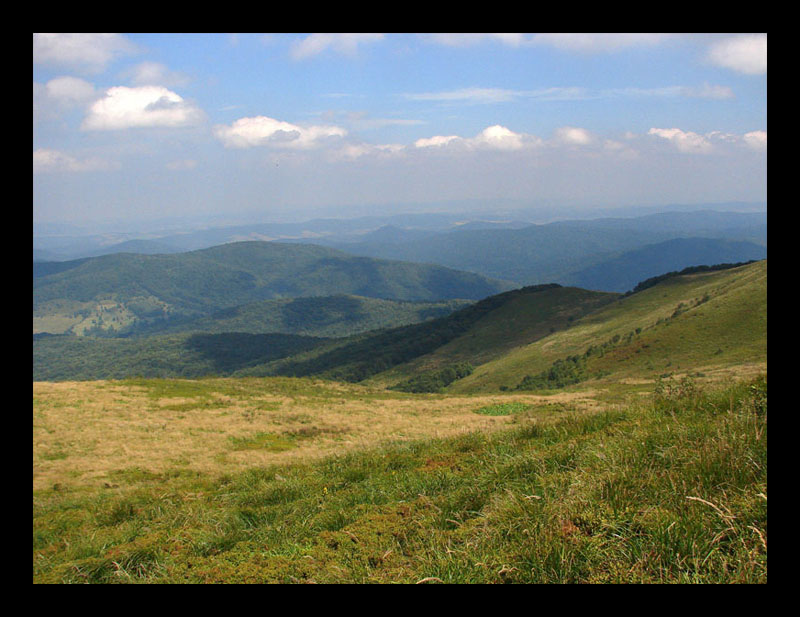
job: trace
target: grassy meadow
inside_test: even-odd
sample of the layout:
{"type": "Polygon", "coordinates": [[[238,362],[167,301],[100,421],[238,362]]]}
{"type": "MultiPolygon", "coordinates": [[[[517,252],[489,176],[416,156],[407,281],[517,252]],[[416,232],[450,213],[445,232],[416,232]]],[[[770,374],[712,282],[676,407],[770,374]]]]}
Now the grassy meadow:
{"type": "Polygon", "coordinates": [[[306,379],[144,380],[34,384],[34,519],[33,576],[36,583],[447,583],[766,582],[766,377],[741,380],[660,380],[643,395],[636,385],[619,405],[604,404],[601,390],[556,394],[414,395],[306,379]]]}

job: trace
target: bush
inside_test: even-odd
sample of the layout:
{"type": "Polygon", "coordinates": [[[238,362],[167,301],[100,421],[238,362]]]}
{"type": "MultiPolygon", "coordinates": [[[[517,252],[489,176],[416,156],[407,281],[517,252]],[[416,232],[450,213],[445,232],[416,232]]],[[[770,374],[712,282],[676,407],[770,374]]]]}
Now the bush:
{"type": "Polygon", "coordinates": [[[469,363],[465,362],[449,366],[439,371],[426,373],[419,375],[390,387],[390,389],[399,391],[417,393],[425,393],[438,392],[455,381],[471,374],[475,368],[469,363]]]}

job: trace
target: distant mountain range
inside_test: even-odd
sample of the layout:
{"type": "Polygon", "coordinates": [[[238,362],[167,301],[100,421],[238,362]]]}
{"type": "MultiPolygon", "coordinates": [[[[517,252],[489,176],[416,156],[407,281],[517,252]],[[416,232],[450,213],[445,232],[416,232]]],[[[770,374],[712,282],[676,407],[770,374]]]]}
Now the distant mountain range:
{"type": "Polygon", "coordinates": [[[765,259],[767,255],[766,247],[751,242],[701,238],[676,238],[625,252],[579,271],[573,272],[559,280],[560,282],[581,287],[606,291],[625,292],[631,290],[638,283],[651,277],[697,265],[711,265],[723,263],[734,263],[765,259]]]}
{"type": "Polygon", "coordinates": [[[50,224],[34,224],[34,260],[66,260],[119,252],[130,252],[147,254],[181,252],[206,248],[226,243],[253,240],[274,240],[321,244],[358,253],[360,243],[367,256],[378,256],[369,245],[403,243],[459,231],[494,230],[518,230],[535,224],[546,227],[560,225],[662,233],[651,241],[665,240],[674,237],[706,237],[753,241],[762,244],[766,244],[766,210],[743,212],[733,210],[742,204],[727,204],[732,211],[720,211],[721,205],[707,210],[675,206],[653,214],[641,215],[649,208],[639,208],[639,214],[632,216],[636,209],[605,209],[606,213],[616,213],[613,218],[577,218],[568,211],[554,209],[548,214],[540,208],[535,211],[498,209],[481,213],[415,213],[384,216],[365,216],[348,219],[316,219],[295,223],[259,223],[221,226],[193,227],[179,227],[174,221],[162,230],[89,232],[76,227],[50,224]],[[576,220],[562,220],[570,216],[576,220]]]}
{"type": "MultiPolygon", "coordinates": [[[[719,257],[714,255],[709,242],[703,258],[713,260],[700,263],[717,263],[728,259],[722,257],[740,248],[742,252],[735,261],[766,257],[767,234],[766,214],[704,211],[692,212],[658,213],[641,217],[566,221],[515,228],[472,229],[460,228],[448,232],[407,237],[393,241],[388,236],[375,240],[368,233],[358,242],[339,242],[328,239],[318,239],[313,241],[355,254],[380,258],[439,264],[525,285],[553,282],[570,284],[579,279],[589,287],[595,289],[626,291],[604,286],[602,281],[588,280],[580,274],[592,267],[602,268],[603,262],[619,259],[623,253],[677,238],[702,238],[714,240],[735,240],[741,243],[735,246],[719,244],[719,257]]],[[[669,270],[684,267],[676,262],[673,266],[666,261],[669,270]]],[[[646,275],[650,276],[664,272],[660,270],[646,275]]]]}

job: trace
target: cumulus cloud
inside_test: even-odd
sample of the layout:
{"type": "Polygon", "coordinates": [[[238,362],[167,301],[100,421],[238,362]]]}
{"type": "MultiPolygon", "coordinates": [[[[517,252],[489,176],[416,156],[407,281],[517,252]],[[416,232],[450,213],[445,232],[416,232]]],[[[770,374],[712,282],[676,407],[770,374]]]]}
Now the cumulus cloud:
{"type": "Polygon", "coordinates": [[[79,78],[68,76],[63,76],[52,79],[44,84],[33,82],[33,111],[35,120],[57,118],[65,111],[88,104],[96,96],[96,92],[92,84],[79,78]]]}
{"type": "Polygon", "coordinates": [[[416,140],[413,145],[417,148],[443,148],[480,149],[512,151],[541,144],[541,140],[534,136],[515,132],[501,125],[494,125],[486,128],[471,139],[453,135],[447,136],[435,136],[416,140]]]}
{"type": "Polygon", "coordinates": [[[508,129],[508,128],[498,125],[493,125],[485,129],[471,141],[476,145],[501,150],[517,150],[523,148],[523,136],[508,129]]]}
{"type": "Polygon", "coordinates": [[[69,76],[63,76],[52,79],[45,84],[45,91],[47,96],[52,99],[71,105],[77,104],[78,105],[83,104],[92,99],[95,95],[95,90],[92,84],[82,79],[69,76]]]}
{"type": "Polygon", "coordinates": [[[359,45],[379,41],[384,38],[384,34],[370,33],[314,33],[303,39],[292,44],[290,54],[293,59],[300,60],[314,56],[326,50],[331,49],[339,53],[351,56],[356,54],[359,45]]]}
{"type": "Polygon", "coordinates": [[[124,87],[120,86],[108,89],[104,96],[92,104],[81,128],[85,130],[113,130],[148,127],[182,127],[196,125],[204,119],[203,112],[177,94],[161,86],[124,87]]]}
{"type": "Polygon", "coordinates": [[[388,157],[401,154],[407,149],[403,145],[397,144],[382,144],[376,145],[364,143],[350,143],[331,151],[330,156],[331,160],[354,160],[365,156],[378,157],[388,157]]]}
{"type": "Polygon", "coordinates": [[[767,146],[767,131],[754,131],[744,134],[743,139],[748,146],[756,150],[766,150],[767,146]]]}
{"type": "Polygon", "coordinates": [[[102,72],[118,56],[136,53],[137,47],[121,34],[107,33],[34,33],[33,38],[33,57],[34,63],[59,66],[93,73],[102,72]]]}
{"type": "Polygon", "coordinates": [[[706,137],[690,131],[683,131],[677,128],[671,128],[667,129],[661,128],[652,128],[648,131],[648,135],[654,135],[658,137],[670,141],[680,152],[695,153],[706,153],[712,151],[712,144],[706,137]]]}
{"type": "Polygon", "coordinates": [[[291,148],[306,149],[318,147],[331,138],[340,138],[346,135],[347,131],[341,127],[324,125],[301,126],[263,116],[241,118],[230,125],[218,125],[213,128],[213,133],[226,147],[235,148],[246,148],[258,146],[268,146],[282,148],[291,148]]]}
{"type": "Polygon", "coordinates": [[[419,148],[438,147],[444,146],[451,142],[463,139],[458,136],[452,135],[450,136],[436,136],[428,138],[420,138],[414,142],[415,147],[419,148]]]}
{"type": "Polygon", "coordinates": [[[594,140],[594,139],[590,132],[582,128],[566,126],[567,127],[560,127],[554,131],[554,139],[556,143],[568,145],[578,145],[578,146],[591,144],[594,140]]]}
{"type": "Polygon", "coordinates": [[[713,64],[739,72],[752,75],[766,74],[767,70],[767,34],[751,34],[737,36],[725,39],[712,45],[708,52],[708,58],[713,64]]]}
{"type": "Polygon", "coordinates": [[[33,173],[63,172],[84,172],[109,170],[118,168],[118,165],[107,160],[95,157],[80,159],[76,157],[60,151],[52,149],[41,148],[33,151],[33,173]]]}

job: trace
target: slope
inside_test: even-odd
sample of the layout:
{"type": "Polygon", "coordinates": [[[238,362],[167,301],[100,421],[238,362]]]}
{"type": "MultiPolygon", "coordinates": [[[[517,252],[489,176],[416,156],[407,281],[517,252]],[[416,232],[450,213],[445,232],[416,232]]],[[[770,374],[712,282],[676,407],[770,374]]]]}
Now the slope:
{"type": "Polygon", "coordinates": [[[448,366],[463,363],[477,366],[498,358],[521,346],[527,345],[552,333],[567,328],[575,320],[615,300],[619,295],[612,293],[598,292],[572,287],[553,286],[536,293],[509,294],[506,301],[474,323],[467,331],[431,352],[376,376],[368,382],[377,385],[391,385],[399,381],[423,374],[441,370],[448,366]]]}
{"type": "Polygon", "coordinates": [[[518,388],[529,377],[528,383],[542,387],[550,375],[554,388],[565,374],[579,381],[598,379],[605,384],[626,379],[655,379],[664,374],[718,370],[742,364],[762,364],[766,363],[767,277],[767,261],[763,261],[725,270],[670,277],[649,288],[625,297],[575,321],[573,325],[476,368],[472,374],[449,387],[452,392],[476,392],[518,388]]]}
{"type": "Polygon", "coordinates": [[[277,333],[267,334],[227,333],[213,334],[193,333],[121,339],[46,335],[33,341],[33,381],[46,381],[120,379],[133,377],[184,378],[196,378],[211,375],[228,375],[237,370],[303,352],[326,343],[326,339],[277,333]]]}
{"type": "Polygon", "coordinates": [[[401,375],[416,373],[419,368],[466,360],[471,363],[487,361],[515,346],[529,342],[555,329],[564,327],[569,321],[615,298],[616,294],[561,288],[557,283],[522,288],[493,296],[446,316],[424,323],[370,333],[319,354],[311,353],[309,357],[290,359],[254,369],[242,374],[299,376],[316,375],[348,381],[361,381],[403,364],[414,361],[401,375]],[[431,358],[427,355],[439,352],[431,358]]]}

